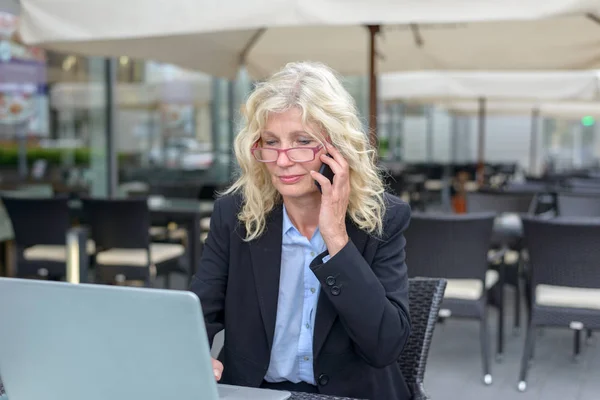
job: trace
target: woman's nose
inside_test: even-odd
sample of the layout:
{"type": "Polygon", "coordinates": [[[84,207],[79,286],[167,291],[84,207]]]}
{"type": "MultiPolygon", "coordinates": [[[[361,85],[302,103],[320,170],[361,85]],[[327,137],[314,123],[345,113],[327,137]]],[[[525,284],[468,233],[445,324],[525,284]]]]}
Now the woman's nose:
{"type": "Polygon", "coordinates": [[[287,166],[288,166],[291,164],[293,164],[293,161],[289,158],[287,153],[285,152],[279,152],[277,160],[277,165],[282,167],[287,166]]]}

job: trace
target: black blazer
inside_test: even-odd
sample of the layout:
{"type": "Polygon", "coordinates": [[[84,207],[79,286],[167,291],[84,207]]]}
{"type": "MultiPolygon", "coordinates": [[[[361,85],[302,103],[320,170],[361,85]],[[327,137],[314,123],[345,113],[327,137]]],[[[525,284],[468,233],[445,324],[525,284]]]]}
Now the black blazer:
{"type": "MultiPolygon", "coordinates": [[[[397,361],[410,334],[410,323],[408,305],[408,282],[403,231],[407,228],[410,218],[410,207],[395,197],[386,194],[387,209],[384,219],[384,238],[372,237],[347,220],[347,232],[351,241],[324,265],[321,260],[328,252],[322,253],[313,260],[310,267],[321,283],[315,322],[313,345],[314,371],[319,393],[373,400],[407,400],[411,397],[397,361]]],[[[255,387],[260,386],[268,369],[275,328],[280,273],[282,238],[282,205],[278,206],[268,215],[266,230],[261,237],[250,242],[243,241],[246,231],[236,218],[243,199],[239,196],[227,196],[216,200],[211,219],[210,230],[197,272],[191,284],[191,290],[200,298],[211,345],[215,334],[225,328],[225,343],[219,359],[225,364],[221,383],[255,387]]]]}

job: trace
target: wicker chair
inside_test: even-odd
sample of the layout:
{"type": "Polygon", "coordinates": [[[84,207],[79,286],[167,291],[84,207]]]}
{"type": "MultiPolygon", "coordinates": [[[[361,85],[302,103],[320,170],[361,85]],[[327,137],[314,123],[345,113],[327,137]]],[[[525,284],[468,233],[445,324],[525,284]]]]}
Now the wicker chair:
{"type": "Polygon", "coordinates": [[[600,217],[600,196],[588,194],[579,194],[575,193],[571,194],[567,193],[559,193],[557,197],[558,215],[566,217],[600,217]]]}
{"type": "MultiPolygon", "coordinates": [[[[34,198],[2,197],[2,201],[10,218],[13,228],[16,246],[16,257],[17,277],[25,278],[30,277],[44,278],[58,280],[64,279],[66,275],[66,267],[67,253],[65,245],[66,235],[70,227],[70,213],[67,198],[34,198]]],[[[94,250],[94,243],[88,240],[86,252],[91,255],[94,250]]]]}
{"type": "MultiPolygon", "coordinates": [[[[443,301],[441,317],[477,319],[480,324],[480,340],[483,369],[483,380],[486,385],[492,384],[492,379],[490,363],[489,332],[487,314],[488,292],[498,283],[499,275],[494,271],[488,271],[488,251],[490,247],[494,214],[488,213],[454,215],[413,213],[410,228],[406,232],[406,251],[409,277],[423,277],[448,279],[443,301]]],[[[502,301],[499,301],[499,317],[503,316],[502,301]]],[[[502,318],[497,323],[502,327],[502,318]]]]}
{"type": "Polygon", "coordinates": [[[600,329],[600,269],[597,264],[600,257],[600,218],[559,218],[551,220],[544,220],[528,217],[523,219],[526,245],[529,253],[531,267],[530,306],[531,310],[522,360],[518,388],[521,392],[527,389],[526,379],[529,363],[533,356],[536,336],[535,332],[538,327],[556,327],[576,330],[575,342],[577,355],[580,334],[583,329],[592,330],[600,329]]]}
{"type": "MultiPolygon", "coordinates": [[[[507,238],[501,233],[493,232],[491,248],[505,250],[501,263],[491,267],[498,270],[502,280],[497,290],[501,290],[506,283],[514,287],[514,327],[516,333],[520,327],[521,315],[521,295],[523,291],[522,279],[524,275],[524,258],[522,254],[522,241],[520,237],[507,238]]],[[[495,212],[498,216],[510,214],[526,215],[534,212],[536,205],[536,195],[535,191],[527,192],[512,192],[487,192],[469,193],[467,197],[467,209],[468,213],[495,212]]],[[[499,351],[500,359],[503,351],[499,351]]]]}
{"type": "MultiPolygon", "coordinates": [[[[424,375],[431,342],[438,316],[438,312],[442,301],[447,280],[432,278],[409,278],[409,302],[412,330],[399,362],[403,375],[413,394],[412,400],[424,400],[428,399],[424,389],[424,375]]],[[[313,394],[293,393],[290,400],[311,400],[315,398],[313,394]]],[[[324,396],[320,395],[318,399],[329,400],[346,400],[346,398],[324,396]]]]}
{"type": "Polygon", "coordinates": [[[410,278],[409,283],[409,303],[412,329],[410,336],[399,361],[404,377],[413,394],[413,400],[427,400],[423,382],[429,350],[439,311],[446,285],[446,280],[431,278],[410,278]]]}

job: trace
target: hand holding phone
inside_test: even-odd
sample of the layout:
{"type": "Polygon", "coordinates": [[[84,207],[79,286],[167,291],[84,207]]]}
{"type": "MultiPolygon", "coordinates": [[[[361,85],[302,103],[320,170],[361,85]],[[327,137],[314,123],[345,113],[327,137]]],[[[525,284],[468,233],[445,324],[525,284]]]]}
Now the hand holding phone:
{"type": "MultiPolygon", "coordinates": [[[[323,162],[318,172],[327,178],[328,178],[331,183],[333,183],[334,173],[329,165],[323,162]]],[[[315,180],[315,183],[319,191],[322,193],[322,190],[321,186],[318,181],[315,180]]],[[[328,152],[326,155],[331,158],[333,158],[332,157],[328,152]]]]}

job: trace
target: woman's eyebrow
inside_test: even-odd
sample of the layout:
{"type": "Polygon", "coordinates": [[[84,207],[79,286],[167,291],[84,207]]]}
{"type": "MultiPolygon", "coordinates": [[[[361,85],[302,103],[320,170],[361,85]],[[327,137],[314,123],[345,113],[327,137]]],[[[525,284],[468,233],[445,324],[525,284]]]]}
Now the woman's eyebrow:
{"type": "MultiPolygon", "coordinates": [[[[293,136],[303,135],[307,135],[312,136],[311,134],[306,131],[302,130],[296,130],[289,132],[288,135],[293,136]]],[[[279,136],[274,133],[270,131],[264,131],[263,130],[262,135],[267,136],[278,138],[279,136]]]]}

